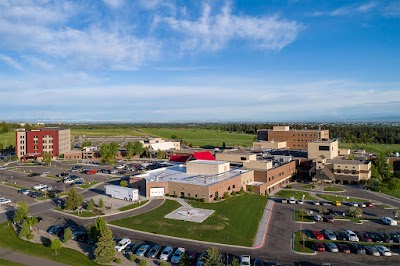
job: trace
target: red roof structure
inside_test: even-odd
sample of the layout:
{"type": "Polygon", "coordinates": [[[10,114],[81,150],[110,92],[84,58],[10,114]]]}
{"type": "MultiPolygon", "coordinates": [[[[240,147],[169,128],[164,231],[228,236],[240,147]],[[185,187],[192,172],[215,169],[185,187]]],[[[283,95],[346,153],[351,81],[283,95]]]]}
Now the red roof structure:
{"type": "Polygon", "coordinates": [[[187,161],[196,160],[215,160],[215,158],[210,151],[201,151],[199,152],[195,152],[189,155],[172,155],[169,160],[169,161],[174,162],[186,163],[187,161]]]}

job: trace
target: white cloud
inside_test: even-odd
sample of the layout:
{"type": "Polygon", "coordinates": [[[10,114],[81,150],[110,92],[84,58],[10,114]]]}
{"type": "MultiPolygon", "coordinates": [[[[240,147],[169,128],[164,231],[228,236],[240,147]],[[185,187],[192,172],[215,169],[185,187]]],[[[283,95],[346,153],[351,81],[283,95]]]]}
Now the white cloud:
{"type": "Polygon", "coordinates": [[[22,71],[24,70],[22,66],[16,61],[12,58],[8,56],[1,54],[0,55],[0,61],[4,61],[3,62],[17,70],[22,71]]]}
{"type": "Polygon", "coordinates": [[[124,0],[103,0],[104,3],[108,6],[112,8],[116,9],[120,7],[124,4],[124,0]]]}
{"type": "Polygon", "coordinates": [[[329,10],[321,11],[323,10],[314,11],[312,15],[317,17],[322,16],[349,16],[354,15],[360,13],[366,13],[371,11],[378,6],[376,2],[372,1],[370,2],[364,3],[360,5],[352,5],[344,6],[333,10],[329,10]]]}
{"type": "Polygon", "coordinates": [[[370,2],[363,4],[358,7],[357,10],[360,12],[367,12],[371,10],[377,6],[378,5],[374,2],[370,2]]]}
{"type": "Polygon", "coordinates": [[[304,26],[298,22],[282,19],[278,16],[266,16],[258,18],[254,17],[233,15],[229,6],[225,5],[219,13],[213,14],[210,4],[204,4],[201,15],[198,19],[193,20],[170,17],[158,18],[158,21],[164,21],[174,30],[184,36],[181,48],[185,50],[199,49],[204,50],[218,50],[226,46],[229,41],[236,40],[244,40],[254,42],[260,49],[273,50],[279,50],[286,46],[295,40],[304,28],[304,26]]]}

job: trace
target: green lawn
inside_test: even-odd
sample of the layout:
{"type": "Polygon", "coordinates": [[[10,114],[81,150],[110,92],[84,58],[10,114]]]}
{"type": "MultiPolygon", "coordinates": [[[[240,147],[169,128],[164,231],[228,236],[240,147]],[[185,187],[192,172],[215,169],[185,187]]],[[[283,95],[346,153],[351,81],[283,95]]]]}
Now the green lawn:
{"type": "Polygon", "coordinates": [[[23,266],[26,264],[22,264],[7,260],[3,259],[0,258],[0,265],[5,266],[23,266]]]}
{"type": "Polygon", "coordinates": [[[101,182],[91,182],[90,184],[88,183],[82,184],[84,185],[79,185],[80,188],[84,189],[88,189],[88,188],[93,186],[101,182]]]}
{"type": "Polygon", "coordinates": [[[311,248],[312,242],[313,241],[310,241],[308,237],[305,240],[305,242],[303,246],[303,241],[301,237],[299,232],[295,232],[294,243],[294,250],[298,252],[309,253],[314,253],[315,251],[311,248]]]}
{"type": "Polygon", "coordinates": [[[122,207],[117,210],[121,211],[124,211],[133,209],[141,206],[147,203],[149,201],[141,201],[140,203],[138,202],[122,207]]]}
{"type": "Polygon", "coordinates": [[[289,199],[289,198],[293,196],[296,199],[301,199],[303,195],[305,196],[304,199],[307,200],[315,200],[317,199],[309,194],[311,193],[300,191],[288,189],[283,189],[276,193],[276,196],[280,197],[284,197],[289,199]]]}
{"type": "Polygon", "coordinates": [[[357,198],[351,198],[350,196],[348,200],[346,196],[342,196],[338,195],[337,198],[335,195],[321,194],[317,194],[317,196],[325,200],[329,201],[333,201],[337,200],[341,202],[365,202],[368,200],[357,198]]]}
{"type": "Polygon", "coordinates": [[[189,222],[167,219],[163,217],[182,205],[173,200],[166,200],[163,205],[152,211],[140,215],[114,221],[110,222],[111,224],[143,231],[159,234],[198,240],[227,244],[246,246],[252,246],[267,200],[267,197],[251,194],[243,194],[245,195],[228,198],[228,200],[215,203],[210,203],[190,202],[191,205],[195,207],[215,210],[214,214],[209,217],[201,224],[189,222]]]}
{"type": "Polygon", "coordinates": [[[343,189],[338,187],[333,186],[331,187],[326,187],[325,186],[324,191],[331,192],[341,192],[345,191],[343,189]]]}
{"type": "Polygon", "coordinates": [[[16,134],[14,130],[11,131],[3,134],[0,134],[0,142],[3,146],[7,146],[12,145],[14,147],[15,147],[15,143],[16,139],[15,134],[16,134]]]}
{"type": "Polygon", "coordinates": [[[69,214],[79,217],[83,217],[86,218],[90,217],[94,217],[98,216],[98,215],[91,211],[83,210],[84,211],[80,214],[79,215],[77,211],[65,211],[58,207],[52,209],[63,212],[69,214]]]}
{"type": "Polygon", "coordinates": [[[251,146],[255,135],[242,134],[236,133],[232,133],[221,131],[204,129],[172,128],[144,128],[139,131],[145,132],[144,133],[168,139],[170,139],[172,135],[176,135],[178,140],[182,139],[196,146],[204,146],[208,145],[217,146],[222,146],[224,141],[227,146],[241,145],[244,146],[251,146]]]}
{"type": "Polygon", "coordinates": [[[311,222],[313,221],[312,216],[311,216],[305,211],[301,212],[303,211],[295,211],[294,218],[295,221],[300,222],[311,222]]]}
{"type": "Polygon", "coordinates": [[[400,144],[362,144],[354,143],[356,144],[350,143],[340,143],[340,148],[360,149],[363,149],[371,153],[376,153],[376,154],[380,153],[384,153],[386,154],[400,151],[400,144]]]}
{"type": "Polygon", "coordinates": [[[63,248],[59,251],[59,255],[55,256],[53,255],[53,251],[48,247],[41,244],[32,243],[18,238],[11,224],[12,223],[0,223],[0,245],[8,249],[12,250],[16,250],[20,252],[34,256],[41,257],[50,260],[71,265],[99,265],[94,262],[90,260],[87,256],[77,251],[67,248],[63,248]]]}
{"type": "Polygon", "coordinates": [[[141,132],[136,128],[129,128],[131,129],[125,128],[121,128],[115,127],[111,128],[99,129],[91,129],[89,125],[87,129],[71,129],[71,137],[78,136],[145,136],[145,134],[141,132]]]}
{"type": "Polygon", "coordinates": [[[390,188],[388,184],[384,182],[382,182],[380,186],[380,188],[381,192],[391,196],[394,197],[400,198],[400,190],[395,190],[391,188],[390,188]]]}

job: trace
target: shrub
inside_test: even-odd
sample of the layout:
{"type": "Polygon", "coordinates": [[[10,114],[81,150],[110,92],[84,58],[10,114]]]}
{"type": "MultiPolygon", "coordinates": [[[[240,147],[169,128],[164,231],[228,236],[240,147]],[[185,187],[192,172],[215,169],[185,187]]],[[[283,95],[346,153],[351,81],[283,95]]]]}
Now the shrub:
{"type": "Polygon", "coordinates": [[[287,186],[285,187],[289,189],[293,187],[291,185],[287,185],[287,186]]]}
{"type": "Polygon", "coordinates": [[[122,259],[120,258],[116,258],[115,257],[114,262],[118,264],[122,263],[122,259]]]}
{"type": "Polygon", "coordinates": [[[146,266],[147,262],[147,261],[143,259],[142,261],[141,259],[139,265],[142,266],[146,266]]]}
{"type": "Polygon", "coordinates": [[[34,238],[34,235],[32,234],[28,234],[27,237],[28,240],[30,240],[34,238]]]}
{"type": "Polygon", "coordinates": [[[171,195],[168,193],[166,193],[165,196],[167,196],[167,197],[171,195]]]}
{"type": "Polygon", "coordinates": [[[97,215],[104,215],[105,214],[103,210],[96,208],[92,211],[97,215]]]}
{"type": "Polygon", "coordinates": [[[229,192],[224,192],[223,197],[224,199],[228,199],[230,196],[229,192]]]}
{"type": "Polygon", "coordinates": [[[202,198],[201,197],[200,202],[204,202],[203,203],[206,201],[204,200],[206,199],[202,198]]]}
{"type": "Polygon", "coordinates": [[[136,261],[137,256],[135,254],[131,254],[129,259],[131,259],[129,260],[133,262],[136,261]]]}
{"type": "Polygon", "coordinates": [[[160,263],[160,266],[168,266],[168,263],[163,261],[160,263]]]}
{"type": "Polygon", "coordinates": [[[236,191],[232,191],[232,196],[236,196],[237,194],[237,192],[236,191]]]}
{"type": "Polygon", "coordinates": [[[218,196],[214,198],[216,201],[220,201],[220,197],[218,196]]]}

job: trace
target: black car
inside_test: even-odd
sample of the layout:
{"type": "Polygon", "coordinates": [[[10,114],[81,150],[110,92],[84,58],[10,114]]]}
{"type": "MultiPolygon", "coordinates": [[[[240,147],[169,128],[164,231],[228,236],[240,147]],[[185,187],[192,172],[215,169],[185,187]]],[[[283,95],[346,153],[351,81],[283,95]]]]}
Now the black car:
{"type": "Polygon", "coordinates": [[[335,232],[335,233],[337,240],[343,241],[347,241],[348,240],[346,234],[343,232],[335,232]]]}
{"type": "Polygon", "coordinates": [[[365,248],[361,245],[357,243],[351,243],[349,246],[351,251],[356,254],[364,254],[366,253],[365,248]]]}
{"type": "Polygon", "coordinates": [[[393,242],[398,243],[400,243],[400,233],[398,232],[392,232],[390,235],[393,242]]]}
{"type": "Polygon", "coordinates": [[[64,177],[70,175],[67,173],[61,173],[56,175],[58,177],[64,177]]]}
{"type": "Polygon", "coordinates": [[[64,233],[64,226],[58,225],[54,225],[56,226],[52,226],[46,231],[50,234],[55,235],[59,237],[62,237],[64,233]]]}
{"type": "Polygon", "coordinates": [[[383,232],[378,232],[378,236],[380,237],[383,242],[388,243],[392,243],[393,241],[387,233],[383,232]]]}
{"type": "Polygon", "coordinates": [[[40,174],[38,173],[32,173],[27,176],[31,177],[40,176],[40,174]]]}
{"type": "Polygon", "coordinates": [[[378,233],[372,232],[370,232],[369,235],[372,240],[372,242],[381,243],[383,242],[383,240],[378,233]]]}
{"type": "Polygon", "coordinates": [[[33,198],[43,197],[44,195],[43,193],[35,191],[30,191],[28,195],[33,198]]]}

